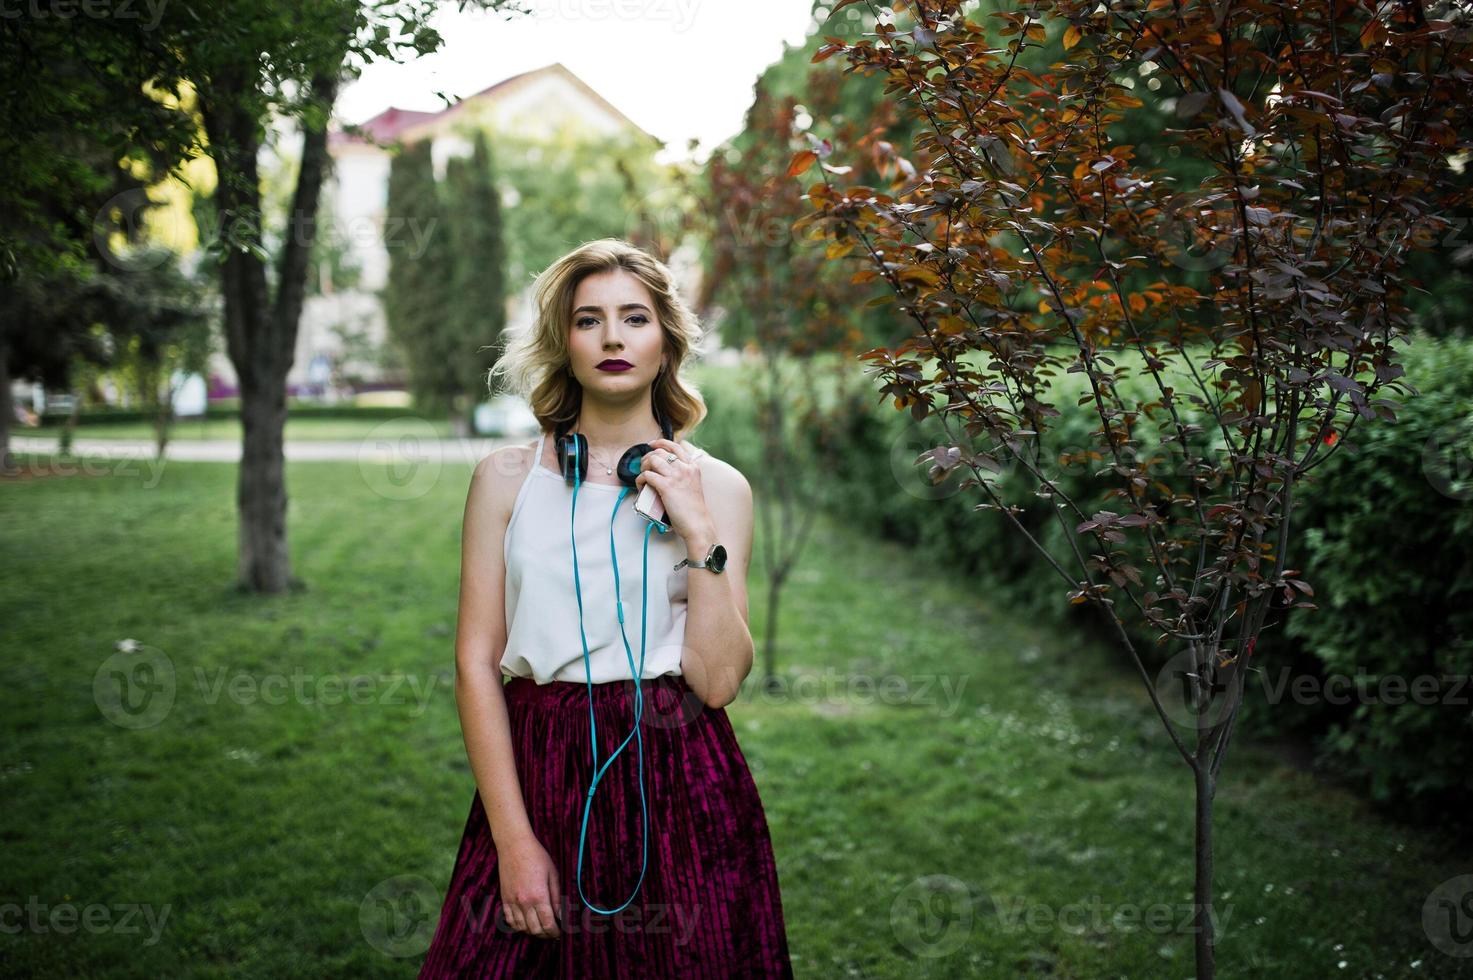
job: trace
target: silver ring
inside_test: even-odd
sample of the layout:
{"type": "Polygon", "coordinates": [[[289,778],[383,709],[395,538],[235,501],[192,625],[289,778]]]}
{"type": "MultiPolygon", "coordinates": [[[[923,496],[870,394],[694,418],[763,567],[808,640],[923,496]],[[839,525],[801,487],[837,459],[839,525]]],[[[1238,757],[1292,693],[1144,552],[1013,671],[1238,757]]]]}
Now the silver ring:
{"type": "Polygon", "coordinates": [[[679,458],[675,453],[670,453],[666,455],[667,461],[675,461],[679,458]]]}

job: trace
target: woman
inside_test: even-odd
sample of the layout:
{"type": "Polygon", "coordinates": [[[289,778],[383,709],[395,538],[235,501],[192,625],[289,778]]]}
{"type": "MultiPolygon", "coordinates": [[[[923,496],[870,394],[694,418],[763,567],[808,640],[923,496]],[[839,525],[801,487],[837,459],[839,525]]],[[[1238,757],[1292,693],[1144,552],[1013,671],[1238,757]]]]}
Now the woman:
{"type": "Polygon", "coordinates": [[[678,372],[701,334],[662,263],[622,240],[605,239],[584,245],[553,264],[535,283],[536,321],[494,367],[528,400],[544,431],[534,445],[498,448],[475,468],[465,512],[455,690],[476,788],[445,901],[420,977],[792,977],[770,835],[758,793],[725,711],[753,664],[745,581],[752,541],[752,493],[741,473],[682,439],[705,415],[704,403],[678,372]],[[634,507],[647,486],[664,510],[634,507]]]}

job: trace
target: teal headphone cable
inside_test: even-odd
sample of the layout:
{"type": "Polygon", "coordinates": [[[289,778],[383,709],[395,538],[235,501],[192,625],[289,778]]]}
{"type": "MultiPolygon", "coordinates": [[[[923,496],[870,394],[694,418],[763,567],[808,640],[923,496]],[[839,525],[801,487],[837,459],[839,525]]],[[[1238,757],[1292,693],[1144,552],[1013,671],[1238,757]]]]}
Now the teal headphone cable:
{"type": "Polygon", "coordinates": [[[627,486],[622,487],[610,517],[610,543],[617,614],[620,630],[634,682],[635,700],[633,730],[600,768],[598,758],[598,744],[593,703],[590,656],[588,652],[576,548],[576,503],[581,480],[575,454],[572,514],[570,521],[574,575],[589,701],[591,743],[594,774],[586,796],[578,849],[577,882],[580,897],[588,908],[601,914],[615,914],[630,905],[641,886],[647,869],[648,849],[648,814],[643,775],[643,745],[640,727],[643,705],[641,679],[645,661],[647,624],[648,577],[648,550],[650,533],[657,527],[665,534],[669,528],[650,522],[645,525],[641,609],[641,649],[639,667],[635,669],[632,653],[624,628],[624,611],[619,586],[618,566],[613,523],[620,505],[631,489],[627,486]],[[581,875],[588,823],[594,793],[601,778],[633,737],[637,740],[643,835],[643,852],[641,874],[629,898],[615,909],[601,909],[589,901],[582,890],[581,875]]]}

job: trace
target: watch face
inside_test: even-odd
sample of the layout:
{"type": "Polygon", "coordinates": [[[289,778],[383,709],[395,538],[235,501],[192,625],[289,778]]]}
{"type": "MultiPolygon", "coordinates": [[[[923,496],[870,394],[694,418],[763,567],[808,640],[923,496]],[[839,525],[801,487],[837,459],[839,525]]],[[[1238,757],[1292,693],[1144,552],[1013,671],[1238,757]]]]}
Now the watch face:
{"type": "Polygon", "coordinates": [[[727,560],[727,554],[724,546],[718,544],[714,546],[709,559],[710,564],[714,570],[719,572],[724,570],[727,560]]]}

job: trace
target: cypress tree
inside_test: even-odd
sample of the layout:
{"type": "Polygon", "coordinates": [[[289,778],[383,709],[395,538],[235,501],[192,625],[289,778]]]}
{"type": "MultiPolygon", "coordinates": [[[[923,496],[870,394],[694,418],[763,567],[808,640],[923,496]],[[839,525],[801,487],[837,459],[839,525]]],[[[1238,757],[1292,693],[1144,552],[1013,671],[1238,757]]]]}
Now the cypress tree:
{"type": "Polygon", "coordinates": [[[402,349],[408,376],[405,381],[417,409],[427,415],[444,415],[451,406],[446,394],[446,363],[455,353],[446,347],[444,326],[448,316],[452,286],[453,249],[449,217],[444,211],[434,173],[429,140],[404,147],[391,162],[384,233],[389,262],[387,281],[382,295],[390,340],[402,349]]]}
{"type": "Polygon", "coordinates": [[[487,396],[486,377],[497,356],[494,348],[506,323],[506,256],[499,196],[491,153],[484,132],[475,133],[471,157],[448,161],[442,201],[449,225],[453,253],[447,318],[445,322],[446,344],[456,352],[448,363],[454,401],[458,409],[451,417],[458,434],[469,434],[469,411],[487,396]]]}

